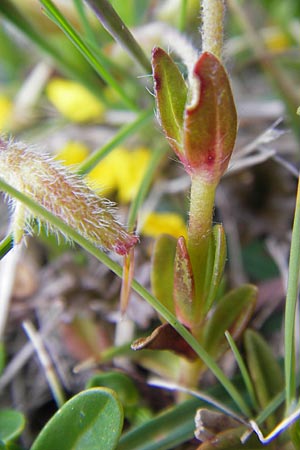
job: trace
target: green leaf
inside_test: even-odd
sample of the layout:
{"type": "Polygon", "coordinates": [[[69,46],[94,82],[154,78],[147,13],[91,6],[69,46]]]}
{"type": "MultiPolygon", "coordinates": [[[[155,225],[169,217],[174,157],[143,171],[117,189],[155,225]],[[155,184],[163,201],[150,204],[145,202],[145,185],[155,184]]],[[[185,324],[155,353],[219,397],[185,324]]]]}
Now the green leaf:
{"type": "Polygon", "coordinates": [[[134,405],[138,402],[139,398],[139,394],[135,384],[131,378],[124,374],[120,372],[110,372],[100,373],[93,376],[88,382],[86,386],[87,388],[100,387],[105,387],[110,389],[116,392],[120,400],[124,406],[134,405]]]}
{"type": "Polygon", "coordinates": [[[100,373],[93,376],[87,383],[86,388],[99,387],[105,387],[113,390],[118,396],[121,402],[124,409],[124,415],[129,422],[130,422],[136,418],[139,409],[138,405],[139,397],[139,393],[135,384],[131,378],[123,373],[115,371],[100,373]]]}
{"type": "Polygon", "coordinates": [[[176,239],[168,235],[160,235],[155,243],[152,255],[151,285],[155,297],[170,311],[174,313],[173,291],[174,279],[174,265],[176,250],[176,239]]]}
{"type": "Polygon", "coordinates": [[[250,401],[252,406],[252,410],[258,411],[259,409],[256,398],[253,384],[249,373],[243,358],[236,344],[228,331],[226,331],[225,334],[227,340],[233,353],[241,374],[250,401]]]}
{"type": "Polygon", "coordinates": [[[228,165],[234,145],[237,131],[237,115],[229,81],[225,69],[219,60],[212,54],[206,52],[201,55],[194,68],[194,76],[198,82],[197,91],[192,97],[196,97],[191,105],[186,108],[186,113],[184,121],[184,148],[187,171],[200,173],[207,182],[213,183],[218,182],[228,165]]]}
{"type": "Polygon", "coordinates": [[[79,393],[66,403],[57,412],[50,420],[42,430],[30,450],[98,450],[103,449],[108,450],[116,448],[122,428],[123,420],[123,413],[121,404],[116,395],[112,390],[104,388],[93,388],[79,393]]]}
{"type": "Polygon", "coordinates": [[[149,61],[141,47],[135,39],[130,31],[118,15],[111,4],[108,0],[85,0],[86,4],[92,9],[103,26],[121,46],[125,48],[132,57],[149,73],[151,69],[149,61]]]}
{"type": "Polygon", "coordinates": [[[183,130],[184,110],[187,97],[187,87],[183,78],[177,66],[165,51],[157,47],[152,51],[152,64],[154,80],[154,88],[156,97],[157,107],[161,125],[171,146],[180,159],[182,157],[183,147],[183,130]]]}
{"type": "Polygon", "coordinates": [[[206,283],[208,286],[208,292],[205,301],[205,312],[208,312],[212,305],[217,295],[217,292],[222,278],[226,260],[227,253],[226,244],[226,237],[223,226],[220,224],[218,224],[213,227],[211,239],[211,249],[213,253],[212,258],[211,266],[209,272],[206,276],[206,283]]]}
{"type": "Polygon", "coordinates": [[[195,324],[197,324],[199,318],[195,316],[194,312],[195,302],[195,290],[193,272],[189,255],[184,238],[180,237],[178,240],[177,244],[174,269],[174,300],[176,315],[180,322],[189,328],[193,328],[195,324]]]}
{"type": "Polygon", "coordinates": [[[95,70],[107,84],[114,88],[129,108],[135,110],[136,108],[135,104],[128,96],[120,84],[111,74],[109,70],[107,70],[105,62],[103,58],[100,58],[99,53],[97,54],[88,46],[68,20],[61,13],[51,0],[39,0],[48,16],[65,34],[68,38],[79,51],[87,61],[95,70]]]}
{"type": "Polygon", "coordinates": [[[175,448],[179,445],[192,438],[194,429],[194,418],[197,407],[206,404],[196,399],[192,399],[162,413],[158,416],[139,426],[129,431],[121,437],[117,450],[165,450],[175,448]]]}
{"type": "Polygon", "coordinates": [[[22,432],[24,428],[25,424],[25,418],[23,414],[18,411],[14,410],[0,410],[0,439],[5,443],[17,438],[22,432]]]}
{"type": "MultiPolygon", "coordinates": [[[[256,332],[252,330],[246,330],[244,337],[247,364],[253,383],[258,401],[262,409],[265,408],[268,404],[284,387],[284,378],[280,367],[276,359],[272,353],[272,350],[263,338],[256,332]]],[[[272,414],[267,420],[268,427],[274,428],[277,423],[276,417],[272,414]]]]}
{"type": "Polygon", "coordinates": [[[257,289],[255,286],[246,284],[231,291],[224,296],[218,303],[211,317],[205,325],[203,335],[203,345],[207,352],[217,358],[220,357],[227,347],[227,343],[224,335],[226,330],[229,330],[231,335],[236,339],[242,332],[249,320],[254,309],[257,293],[257,289]]]}

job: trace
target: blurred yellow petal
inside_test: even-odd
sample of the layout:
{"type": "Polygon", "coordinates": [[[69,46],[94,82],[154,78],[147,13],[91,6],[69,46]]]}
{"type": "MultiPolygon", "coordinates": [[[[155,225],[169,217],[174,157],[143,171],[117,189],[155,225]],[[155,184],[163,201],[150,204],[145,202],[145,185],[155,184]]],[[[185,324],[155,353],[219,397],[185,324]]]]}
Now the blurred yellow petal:
{"type": "Polygon", "coordinates": [[[75,165],[82,163],[86,159],[89,154],[89,150],[87,146],[82,143],[74,141],[70,141],[56,154],[55,158],[63,163],[63,164],[68,166],[75,165]]]}
{"type": "Polygon", "coordinates": [[[115,150],[106,157],[91,170],[87,176],[86,179],[88,183],[93,189],[97,191],[103,195],[108,195],[117,190],[118,186],[118,179],[117,175],[118,167],[123,166],[122,156],[116,148],[115,150]]]}
{"type": "Polygon", "coordinates": [[[137,193],[139,187],[148,165],[150,158],[150,153],[149,149],[143,148],[138,148],[137,150],[131,151],[122,150],[123,154],[121,154],[119,149],[119,156],[121,163],[117,172],[118,180],[118,195],[120,202],[125,203],[130,202],[134,198],[137,193]]]}
{"type": "Polygon", "coordinates": [[[104,108],[103,104],[84,87],[80,84],[73,81],[60,78],[54,78],[47,84],[46,93],[48,98],[62,115],[71,120],[77,122],[93,121],[99,119],[103,116],[104,108]]]}
{"type": "Polygon", "coordinates": [[[8,97],[3,94],[0,94],[0,131],[7,131],[11,117],[12,113],[13,105],[11,101],[8,97]]]}
{"type": "Polygon", "coordinates": [[[155,212],[151,212],[147,217],[142,228],[142,233],[147,236],[153,237],[157,237],[161,234],[168,234],[175,237],[175,238],[179,238],[180,236],[187,237],[187,230],[186,225],[182,217],[176,213],[166,212],[161,213],[155,212]]]}
{"type": "Polygon", "coordinates": [[[290,47],[290,41],[287,35],[281,30],[277,27],[270,27],[262,30],[262,32],[265,44],[269,51],[274,52],[274,53],[283,51],[290,47]]]}
{"type": "Polygon", "coordinates": [[[150,151],[145,148],[138,148],[132,151],[122,147],[116,148],[106,157],[87,175],[86,179],[91,187],[103,195],[108,195],[115,191],[118,193],[118,200],[122,203],[127,203],[131,201],[136,194],[148,164],[150,157],[150,151]]]}

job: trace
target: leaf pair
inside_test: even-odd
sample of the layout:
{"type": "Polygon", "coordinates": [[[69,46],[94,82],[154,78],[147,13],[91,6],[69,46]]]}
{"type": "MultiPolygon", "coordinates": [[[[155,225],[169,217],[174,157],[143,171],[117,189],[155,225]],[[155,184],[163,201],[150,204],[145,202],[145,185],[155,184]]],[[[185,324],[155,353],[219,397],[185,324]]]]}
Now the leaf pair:
{"type": "MultiPolygon", "coordinates": [[[[175,314],[179,321],[190,330],[209,354],[214,357],[219,358],[226,349],[227,345],[224,333],[228,329],[236,339],[241,334],[251,316],[255,304],[257,289],[251,285],[245,285],[231,291],[216,301],[224,268],[226,256],[225,236],[221,225],[215,225],[211,236],[209,256],[206,268],[206,276],[205,283],[206,289],[204,301],[199,316],[195,315],[199,308],[195,296],[193,271],[184,238],[179,238],[178,243],[172,236],[162,235],[156,242],[153,253],[151,280],[153,293],[165,307],[175,314]]],[[[133,344],[135,349],[147,348],[172,350],[179,354],[193,361],[196,357],[195,353],[175,331],[170,325],[165,324],[156,329],[149,337],[138,340],[133,344]]]]}
{"type": "Polygon", "coordinates": [[[237,115],[228,77],[222,64],[213,54],[206,52],[200,56],[194,67],[192,77],[192,86],[188,88],[178,68],[171,58],[160,48],[154,48],[152,56],[154,83],[158,112],[162,127],[171,146],[183,164],[186,171],[190,174],[196,173],[209,183],[217,184],[228,165],[235,141],[237,128],[237,115]]]}
{"type": "MultiPolygon", "coordinates": [[[[212,230],[209,242],[209,246],[208,257],[202,270],[206,270],[204,285],[204,292],[200,292],[200,298],[196,298],[194,277],[198,275],[194,273],[189,254],[184,238],[179,238],[177,244],[174,267],[174,284],[173,295],[176,315],[181,322],[189,328],[196,331],[202,324],[205,316],[210,309],[217,296],[218,291],[223,274],[226,258],[226,240],[224,230],[222,225],[215,225],[212,230]]],[[[152,269],[155,270],[155,261],[152,269]]]]}

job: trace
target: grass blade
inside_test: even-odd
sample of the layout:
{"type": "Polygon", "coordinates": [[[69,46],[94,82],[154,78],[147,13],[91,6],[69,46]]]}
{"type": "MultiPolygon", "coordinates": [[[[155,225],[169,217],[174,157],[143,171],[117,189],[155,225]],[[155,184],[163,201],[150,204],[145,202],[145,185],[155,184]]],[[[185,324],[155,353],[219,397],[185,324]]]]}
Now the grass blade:
{"type": "Polygon", "coordinates": [[[148,74],[152,73],[151,65],[143,50],[134,38],[129,30],[114,9],[109,1],[105,0],[85,0],[86,4],[91,8],[106,30],[112,35],[114,39],[122,45],[144,69],[148,74]]]}
{"type": "Polygon", "coordinates": [[[0,261],[13,247],[13,240],[12,235],[8,234],[0,243],[0,261]]]}
{"type": "Polygon", "coordinates": [[[227,330],[225,334],[227,340],[234,355],[239,368],[247,391],[251,401],[252,407],[257,411],[259,408],[256,400],[254,388],[248,371],[243,359],[231,335],[227,330]]]}
{"type": "Polygon", "coordinates": [[[88,62],[107,84],[111,86],[120,96],[128,108],[135,110],[136,108],[135,102],[129,98],[118,81],[114,79],[105,66],[104,60],[101,61],[98,53],[98,57],[83,40],[74,28],[61,13],[51,0],[39,0],[45,10],[46,15],[61,29],[74,45],[81,53],[88,62]]]}

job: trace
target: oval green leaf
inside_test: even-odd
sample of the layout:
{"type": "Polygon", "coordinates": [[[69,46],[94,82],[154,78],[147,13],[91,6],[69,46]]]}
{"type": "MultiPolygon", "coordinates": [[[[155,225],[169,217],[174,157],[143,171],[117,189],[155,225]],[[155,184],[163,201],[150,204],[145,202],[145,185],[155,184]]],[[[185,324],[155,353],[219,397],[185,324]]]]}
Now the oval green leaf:
{"type": "Polygon", "coordinates": [[[205,312],[207,313],[211,307],[217,295],[220,283],[221,282],[225,265],[227,253],[226,244],[226,237],[223,226],[220,224],[218,224],[213,227],[213,232],[211,238],[212,242],[210,247],[212,254],[210,258],[212,263],[208,267],[209,269],[206,276],[206,280],[207,292],[205,302],[205,312]]]}
{"type": "Polygon", "coordinates": [[[212,315],[205,325],[203,336],[203,346],[209,354],[217,358],[227,349],[227,342],[224,335],[226,330],[229,330],[232,336],[236,339],[242,333],[250,318],[256,302],[257,290],[256,286],[246,284],[227,293],[218,303],[212,315]]]}
{"type": "Polygon", "coordinates": [[[135,384],[131,378],[123,373],[114,371],[116,372],[111,371],[111,372],[100,373],[93,376],[88,382],[86,388],[103,387],[108,388],[116,392],[120,400],[124,406],[129,406],[137,404],[139,398],[139,394],[135,384]]]}
{"type": "Polygon", "coordinates": [[[94,388],[83,391],[75,396],[59,409],[42,430],[30,450],[111,450],[115,448],[118,442],[121,433],[123,422],[123,413],[122,406],[116,395],[112,390],[104,388],[94,388]]]}
{"type": "MultiPolygon", "coordinates": [[[[157,299],[170,311],[174,313],[173,291],[174,275],[174,264],[176,249],[176,239],[171,236],[163,234],[156,240],[152,256],[151,279],[151,284],[152,290],[157,299]]],[[[160,319],[164,322],[166,320],[160,319]]]]}
{"type": "Polygon", "coordinates": [[[25,418],[23,414],[18,411],[14,410],[0,410],[0,440],[6,443],[12,440],[17,438],[22,432],[24,428],[25,424],[25,418]]]}
{"type": "Polygon", "coordinates": [[[154,47],[152,54],[152,63],[156,101],[161,125],[171,146],[180,158],[183,151],[182,143],[183,135],[184,110],[187,97],[187,87],[183,78],[177,66],[167,53],[159,47],[154,47]]]}
{"type": "Polygon", "coordinates": [[[180,322],[191,329],[198,320],[194,313],[195,307],[195,290],[192,266],[184,237],[179,237],[177,244],[174,269],[174,299],[176,315],[180,322]]]}

